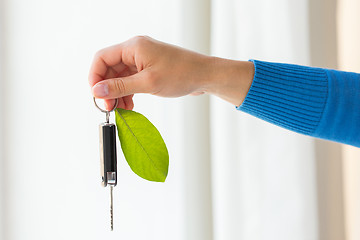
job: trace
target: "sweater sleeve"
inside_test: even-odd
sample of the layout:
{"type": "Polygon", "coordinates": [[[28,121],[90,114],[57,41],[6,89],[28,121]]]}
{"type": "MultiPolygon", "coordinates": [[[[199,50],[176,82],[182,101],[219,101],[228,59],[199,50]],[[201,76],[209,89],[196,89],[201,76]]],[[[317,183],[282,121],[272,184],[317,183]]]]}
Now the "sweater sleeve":
{"type": "Polygon", "coordinates": [[[255,60],[251,60],[255,66],[255,73],[253,81],[249,91],[243,103],[237,109],[269,122],[293,131],[303,134],[360,147],[360,74],[326,69],[279,63],[273,63],[255,60]]]}

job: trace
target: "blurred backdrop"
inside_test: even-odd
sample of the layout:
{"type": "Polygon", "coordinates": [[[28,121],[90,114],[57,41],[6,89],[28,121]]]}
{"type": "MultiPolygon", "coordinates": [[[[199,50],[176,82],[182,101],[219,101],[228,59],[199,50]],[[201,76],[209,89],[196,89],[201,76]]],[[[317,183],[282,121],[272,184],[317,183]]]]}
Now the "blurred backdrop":
{"type": "Polygon", "coordinates": [[[86,77],[94,54],[97,50],[126,40],[134,35],[148,35],[157,39],[207,54],[241,60],[256,59],[341,69],[360,72],[360,2],[356,0],[273,0],[138,0],[126,1],[104,0],[51,1],[41,0],[0,0],[0,187],[0,239],[7,240],[79,239],[218,240],[248,239],[261,240],[319,240],[360,239],[360,149],[310,138],[268,124],[238,111],[230,104],[209,96],[168,99],[139,94],[135,98],[135,109],[149,118],[163,135],[170,154],[170,168],[166,183],[152,183],[139,178],[128,167],[118,144],[118,185],[114,190],[114,232],[110,232],[109,189],[103,189],[100,184],[98,141],[98,124],[105,120],[105,116],[94,107],[86,77]]]}

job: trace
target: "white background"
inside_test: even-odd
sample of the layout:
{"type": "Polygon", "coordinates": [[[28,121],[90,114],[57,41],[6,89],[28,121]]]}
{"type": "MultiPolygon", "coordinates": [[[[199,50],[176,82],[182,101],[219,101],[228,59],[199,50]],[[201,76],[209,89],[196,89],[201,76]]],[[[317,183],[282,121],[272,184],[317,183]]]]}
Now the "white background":
{"type": "Polygon", "coordinates": [[[105,120],[105,116],[94,107],[86,78],[94,53],[101,48],[124,41],[135,35],[148,35],[157,39],[205,53],[238,60],[257,59],[304,64],[326,64],[326,61],[315,62],[311,44],[313,24],[320,22],[312,17],[308,1],[266,0],[249,1],[223,0],[178,0],[88,1],[3,0],[0,7],[1,81],[1,168],[1,236],[3,240],[52,239],[154,239],[191,240],[276,239],[309,240],[324,239],[320,206],[325,204],[329,212],[334,206],[319,202],[318,173],[316,166],[317,146],[314,140],[268,124],[235,110],[234,106],[209,96],[168,99],[138,94],[135,98],[135,110],[147,116],[159,130],[167,144],[170,156],[169,174],[165,183],[148,182],[136,176],[127,165],[118,144],[118,185],[114,190],[114,232],[110,232],[109,189],[100,186],[98,139],[98,124],[105,120]]]}

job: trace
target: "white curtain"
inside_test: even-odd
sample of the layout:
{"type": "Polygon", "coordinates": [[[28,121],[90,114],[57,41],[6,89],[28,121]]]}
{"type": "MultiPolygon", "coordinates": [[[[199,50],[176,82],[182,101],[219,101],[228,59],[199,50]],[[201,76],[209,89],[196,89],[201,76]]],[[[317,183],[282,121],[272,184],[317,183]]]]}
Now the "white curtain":
{"type": "MultiPolygon", "coordinates": [[[[360,53],[360,48],[359,44],[360,38],[360,30],[359,26],[360,18],[360,2],[356,0],[338,0],[338,22],[339,32],[338,36],[339,47],[338,51],[339,57],[339,68],[349,71],[360,72],[360,63],[359,59],[360,53]]],[[[359,226],[360,220],[360,187],[359,189],[360,181],[360,149],[349,146],[344,147],[344,165],[343,169],[344,179],[344,195],[346,210],[346,227],[347,239],[352,240],[360,239],[360,230],[359,226]]]]}
{"type": "Polygon", "coordinates": [[[240,60],[256,59],[304,64],[311,64],[309,37],[308,1],[267,0],[189,0],[79,1],[5,0],[1,10],[4,29],[1,33],[3,49],[2,109],[1,116],[3,126],[2,151],[2,240],[49,239],[150,239],[194,240],[273,239],[312,240],[319,239],[317,185],[314,140],[268,124],[235,110],[234,106],[219,99],[207,96],[166,99],[140,94],[135,97],[135,109],[149,118],[160,131],[166,141],[170,155],[170,166],[168,178],[165,184],[147,182],[134,175],[127,165],[118,144],[118,185],[114,190],[114,232],[110,232],[109,191],[100,186],[98,147],[98,124],[104,121],[105,116],[94,107],[87,81],[87,75],[93,55],[100,48],[126,40],[134,35],[145,34],[158,39],[208,54],[240,60]]]}
{"type": "MultiPolygon", "coordinates": [[[[242,113],[235,111],[234,107],[216,98],[211,98],[212,156],[214,216],[214,227],[215,239],[317,239],[317,210],[315,166],[313,140],[268,124],[242,113]]],[[[212,54],[225,57],[244,60],[255,59],[303,64],[309,64],[308,30],[307,13],[307,1],[258,1],[214,0],[212,15],[213,26],[212,31],[212,54]]]]}
{"type": "MultiPolygon", "coordinates": [[[[3,148],[4,136],[3,128],[4,126],[3,121],[3,117],[2,117],[4,110],[3,111],[4,99],[4,61],[4,48],[3,50],[4,45],[3,43],[4,39],[4,35],[3,31],[4,25],[4,20],[2,12],[3,7],[3,3],[4,2],[0,1],[0,233],[3,233],[3,222],[4,218],[2,217],[4,213],[3,210],[3,206],[4,206],[2,194],[3,194],[4,177],[3,176],[4,152],[3,148]]],[[[0,234],[0,239],[2,239],[2,237],[0,234]]]]}

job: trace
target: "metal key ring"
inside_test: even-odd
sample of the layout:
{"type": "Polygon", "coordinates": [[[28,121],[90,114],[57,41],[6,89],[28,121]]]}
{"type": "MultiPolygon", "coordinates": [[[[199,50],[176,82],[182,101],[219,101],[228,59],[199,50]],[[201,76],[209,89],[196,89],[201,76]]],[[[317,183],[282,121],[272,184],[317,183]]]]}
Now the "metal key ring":
{"type": "Polygon", "coordinates": [[[109,111],[107,111],[99,107],[97,104],[95,97],[93,97],[93,100],[95,105],[101,112],[106,113],[106,123],[109,123],[110,113],[111,112],[115,110],[118,104],[118,99],[116,99],[113,109],[109,111]]]}
{"type": "Polygon", "coordinates": [[[115,110],[118,104],[118,99],[115,99],[115,103],[113,109],[109,111],[103,109],[99,107],[96,101],[96,99],[94,96],[93,99],[95,105],[101,112],[105,113],[109,113],[115,110]]]}

